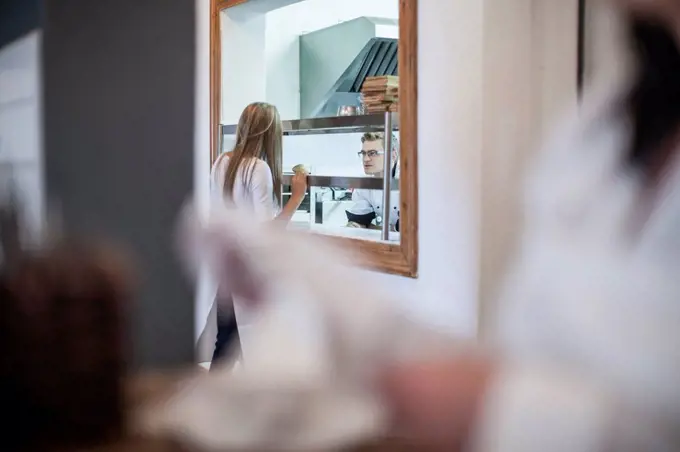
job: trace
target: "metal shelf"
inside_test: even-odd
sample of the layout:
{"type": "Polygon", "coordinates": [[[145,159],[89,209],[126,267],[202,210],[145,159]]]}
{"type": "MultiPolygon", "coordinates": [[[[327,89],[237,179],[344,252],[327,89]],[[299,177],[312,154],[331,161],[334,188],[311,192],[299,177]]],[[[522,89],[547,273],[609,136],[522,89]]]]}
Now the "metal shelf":
{"type": "MultiPolygon", "coordinates": [[[[384,182],[383,178],[371,177],[358,177],[336,176],[331,176],[309,175],[307,178],[308,186],[313,187],[328,187],[352,189],[368,189],[383,190],[384,182]]],[[[284,174],[282,179],[283,185],[290,185],[293,174],[284,174]]],[[[398,187],[398,180],[392,179],[393,183],[398,187]]]]}
{"type": "MultiPolygon", "coordinates": [[[[383,131],[385,128],[385,114],[379,114],[344,116],[290,120],[282,121],[283,131],[284,135],[300,135],[323,134],[352,133],[359,133],[375,131],[383,131]]],[[[220,125],[221,136],[236,135],[237,125],[220,125]]],[[[399,126],[399,113],[391,113],[393,130],[398,130],[399,126]]]]}

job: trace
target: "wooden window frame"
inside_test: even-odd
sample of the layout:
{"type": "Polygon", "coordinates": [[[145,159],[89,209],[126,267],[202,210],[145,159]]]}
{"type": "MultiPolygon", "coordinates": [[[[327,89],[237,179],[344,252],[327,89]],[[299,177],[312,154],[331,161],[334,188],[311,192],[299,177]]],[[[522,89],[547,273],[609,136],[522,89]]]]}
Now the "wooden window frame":
{"type": "MultiPolygon", "coordinates": [[[[400,223],[401,227],[400,243],[396,244],[341,237],[329,237],[329,239],[340,242],[344,248],[349,246],[360,253],[363,265],[369,269],[399,275],[416,278],[418,274],[418,220],[417,119],[417,72],[418,68],[417,47],[417,20],[418,0],[399,0],[399,49],[398,57],[400,84],[399,91],[400,103],[399,107],[400,175],[400,223]]],[[[212,165],[218,153],[222,69],[221,54],[220,13],[224,10],[253,0],[211,0],[210,16],[210,127],[211,135],[210,164],[212,165]]]]}

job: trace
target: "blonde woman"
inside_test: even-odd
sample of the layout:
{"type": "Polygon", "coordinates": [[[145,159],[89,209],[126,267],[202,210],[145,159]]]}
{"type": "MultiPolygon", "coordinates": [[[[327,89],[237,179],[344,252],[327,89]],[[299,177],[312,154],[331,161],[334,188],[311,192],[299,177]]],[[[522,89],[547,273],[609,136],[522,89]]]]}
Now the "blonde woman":
{"type": "MultiPolygon", "coordinates": [[[[281,209],[282,161],[282,125],[276,106],[258,101],[247,106],[242,113],[237,126],[236,143],[232,151],[223,154],[215,161],[211,173],[211,191],[216,202],[226,202],[251,212],[257,218],[262,221],[275,220],[286,224],[303,201],[307,188],[306,176],[297,172],[292,179],[292,194],[288,202],[281,209]]],[[[233,342],[240,341],[241,331],[248,322],[243,315],[239,315],[238,300],[220,299],[217,306],[217,338],[212,359],[213,363],[223,358],[228,346],[233,342]]]]}

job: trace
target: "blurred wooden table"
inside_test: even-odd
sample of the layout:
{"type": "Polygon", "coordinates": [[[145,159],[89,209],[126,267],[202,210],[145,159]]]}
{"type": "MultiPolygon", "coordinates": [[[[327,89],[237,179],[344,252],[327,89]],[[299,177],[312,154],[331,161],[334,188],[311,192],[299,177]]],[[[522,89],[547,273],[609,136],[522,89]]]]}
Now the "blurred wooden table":
{"type": "MultiPolygon", "coordinates": [[[[127,390],[127,396],[130,409],[129,416],[132,421],[135,417],[135,413],[139,408],[155,402],[159,402],[171,395],[182,381],[194,374],[186,373],[147,374],[129,379],[127,390]]],[[[114,443],[86,452],[198,452],[179,445],[169,440],[160,438],[145,438],[132,435],[114,443]]],[[[380,441],[375,444],[355,448],[347,452],[426,452],[426,448],[407,445],[393,441],[380,441]]],[[[134,426],[130,426],[130,431],[134,431],[134,426]]]]}

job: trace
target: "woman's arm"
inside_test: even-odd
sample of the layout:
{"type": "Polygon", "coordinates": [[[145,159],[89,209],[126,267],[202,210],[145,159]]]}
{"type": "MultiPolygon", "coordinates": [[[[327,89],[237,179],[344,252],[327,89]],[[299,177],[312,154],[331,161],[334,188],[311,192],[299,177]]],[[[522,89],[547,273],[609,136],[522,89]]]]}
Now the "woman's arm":
{"type": "Polygon", "coordinates": [[[306,180],[306,175],[302,174],[294,174],[292,184],[292,194],[288,202],[283,207],[278,215],[276,215],[276,208],[273,195],[273,179],[271,170],[267,164],[262,161],[258,161],[255,165],[253,171],[251,187],[255,214],[257,218],[263,221],[273,219],[279,222],[288,223],[304,199],[307,185],[306,180]]]}
{"type": "Polygon", "coordinates": [[[295,173],[292,178],[291,187],[292,187],[291,191],[292,193],[290,198],[276,218],[277,221],[281,221],[288,223],[304,199],[307,189],[307,175],[303,173],[295,173]]]}

